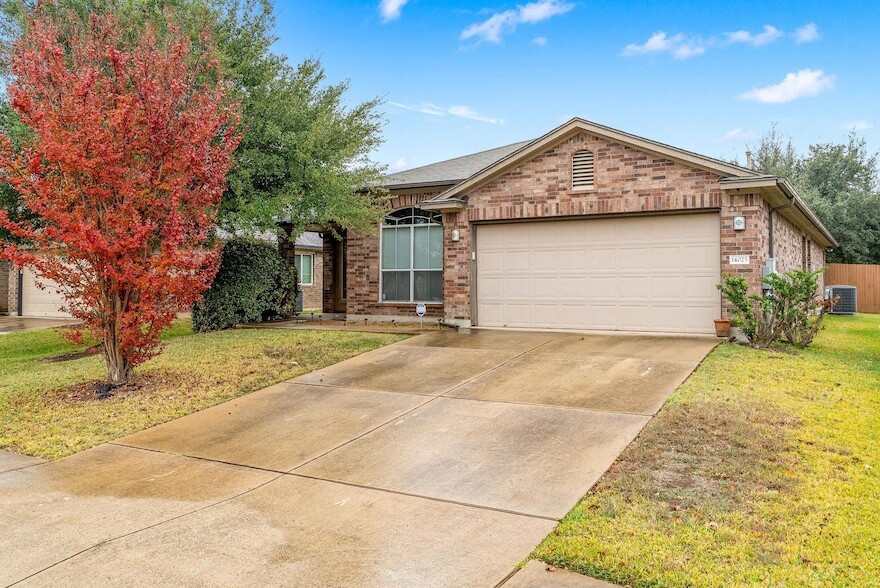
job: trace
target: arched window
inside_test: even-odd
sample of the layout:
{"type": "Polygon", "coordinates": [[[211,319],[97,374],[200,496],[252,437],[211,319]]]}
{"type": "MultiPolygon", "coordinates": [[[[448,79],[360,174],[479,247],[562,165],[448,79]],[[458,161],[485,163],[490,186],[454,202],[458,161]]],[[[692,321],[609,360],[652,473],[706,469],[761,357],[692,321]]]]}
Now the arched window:
{"type": "Polygon", "coordinates": [[[572,160],[572,189],[577,190],[588,190],[594,188],[594,157],[591,151],[584,150],[573,153],[572,160]]]}
{"type": "Polygon", "coordinates": [[[443,229],[442,224],[442,213],[422,210],[416,206],[395,211],[385,217],[381,231],[381,300],[389,302],[442,302],[443,229]]]}

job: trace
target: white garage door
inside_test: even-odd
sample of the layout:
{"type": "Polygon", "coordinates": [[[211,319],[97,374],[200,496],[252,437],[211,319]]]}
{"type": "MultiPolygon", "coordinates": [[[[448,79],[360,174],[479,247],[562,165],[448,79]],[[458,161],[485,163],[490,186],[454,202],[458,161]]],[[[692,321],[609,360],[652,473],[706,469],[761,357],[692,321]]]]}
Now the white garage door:
{"type": "Polygon", "coordinates": [[[664,216],[533,222],[478,226],[477,231],[477,325],[491,327],[616,330],[680,333],[714,333],[713,319],[720,317],[720,296],[715,286],[720,280],[720,222],[717,213],[664,216]]]}
{"type": "Polygon", "coordinates": [[[48,287],[42,290],[36,286],[34,274],[30,270],[24,269],[22,277],[22,315],[32,317],[69,317],[70,315],[60,311],[63,301],[61,295],[57,293],[53,282],[41,281],[48,287]]]}

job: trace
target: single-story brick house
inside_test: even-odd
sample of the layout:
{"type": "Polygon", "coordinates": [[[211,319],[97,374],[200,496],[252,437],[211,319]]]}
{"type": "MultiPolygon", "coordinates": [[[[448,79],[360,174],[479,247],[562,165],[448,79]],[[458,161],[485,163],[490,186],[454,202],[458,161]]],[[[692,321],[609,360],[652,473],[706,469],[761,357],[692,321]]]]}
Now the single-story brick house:
{"type": "Polygon", "coordinates": [[[757,292],[762,271],[823,268],[826,248],[837,246],[835,240],[787,180],[576,118],[538,138],[389,175],[385,184],[391,195],[388,215],[375,233],[347,232],[341,242],[324,233],[324,311],[347,313],[349,319],[413,320],[417,302],[426,303],[427,317],[460,326],[685,333],[711,333],[724,305],[716,286],[723,273],[745,275],[757,292]]]}

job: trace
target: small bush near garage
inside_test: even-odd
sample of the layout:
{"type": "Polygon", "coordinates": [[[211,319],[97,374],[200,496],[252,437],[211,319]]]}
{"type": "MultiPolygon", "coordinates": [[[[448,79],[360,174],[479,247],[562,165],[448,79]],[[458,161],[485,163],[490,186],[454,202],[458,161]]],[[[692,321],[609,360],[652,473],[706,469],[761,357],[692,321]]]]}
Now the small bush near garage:
{"type": "Polygon", "coordinates": [[[770,289],[766,295],[748,294],[748,281],[744,277],[725,275],[718,288],[726,299],[732,304],[733,324],[738,326],[754,347],[766,348],[778,341],[784,341],[802,349],[812,342],[822,325],[825,315],[833,307],[834,301],[823,300],[819,293],[819,278],[824,270],[810,271],[795,270],[782,275],[771,274],[761,279],[770,289]]]}
{"type": "Polygon", "coordinates": [[[256,322],[289,315],[292,305],[295,275],[294,268],[283,259],[274,245],[265,242],[237,239],[228,242],[224,245],[218,273],[211,287],[206,293],[203,300],[193,306],[193,329],[199,332],[227,329],[239,323],[256,322]]]}

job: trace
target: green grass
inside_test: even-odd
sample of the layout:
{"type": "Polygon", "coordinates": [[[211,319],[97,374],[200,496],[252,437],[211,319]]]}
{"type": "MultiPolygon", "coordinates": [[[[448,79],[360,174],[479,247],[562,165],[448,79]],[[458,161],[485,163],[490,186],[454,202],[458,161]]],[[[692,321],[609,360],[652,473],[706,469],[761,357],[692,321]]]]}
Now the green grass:
{"type": "Polygon", "coordinates": [[[827,326],[810,348],[796,353],[767,352],[729,344],[720,345],[686,381],[592,491],[568,515],[532,554],[535,559],[631,587],[743,586],[880,586],[880,314],[851,317],[828,317],[827,326]]]}
{"type": "Polygon", "coordinates": [[[190,413],[405,338],[401,335],[351,332],[256,329],[233,330],[204,334],[193,334],[189,320],[181,320],[164,334],[165,352],[136,369],[136,388],[124,391],[107,400],[83,399],[83,394],[72,394],[85,383],[102,380],[105,374],[103,358],[91,355],[64,361],[49,361],[45,359],[85,350],[85,346],[76,346],[63,341],[58,330],[41,330],[0,336],[0,449],[49,458],[60,458],[96,445],[190,413]]]}

